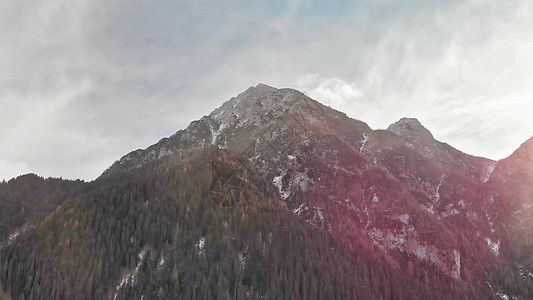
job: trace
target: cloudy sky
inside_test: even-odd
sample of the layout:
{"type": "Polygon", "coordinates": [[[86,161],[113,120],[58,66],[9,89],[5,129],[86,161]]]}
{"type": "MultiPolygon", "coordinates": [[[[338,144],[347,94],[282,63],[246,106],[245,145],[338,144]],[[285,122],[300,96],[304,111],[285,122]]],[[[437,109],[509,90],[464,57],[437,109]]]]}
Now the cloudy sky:
{"type": "Polygon", "coordinates": [[[142,1],[36,0],[32,1],[0,1],[0,180],[31,172],[46,176],[92,180],[114,161],[131,150],[146,147],[186,126],[252,85],[262,82],[277,87],[291,87],[367,123],[373,128],[384,128],[403,116],[416,117],[439,139],[467,153],[497,159],[507,156],[533,134],[533,0],[479,0],[407,1],[403,0],[333,1],[236,1],[142,1]]]}

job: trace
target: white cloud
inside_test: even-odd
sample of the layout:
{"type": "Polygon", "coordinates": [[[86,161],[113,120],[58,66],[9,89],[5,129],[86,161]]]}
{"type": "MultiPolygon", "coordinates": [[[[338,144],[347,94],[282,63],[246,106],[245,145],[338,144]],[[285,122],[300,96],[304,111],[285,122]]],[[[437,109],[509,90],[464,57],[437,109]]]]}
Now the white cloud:
{"type": "Polygon", "coordinates": [[[0,159],[0,180],[5,180],[10,179],[29,172],[29,169],[27,163],[23,162],[16,162],[14,163],[6,160],[0,159]]]}
{"type": "Polygon", "coordinates": [[[183,1],[170,2],[113,0],[109,1],[51,0],[28,3],[23,1],[0,1],[0,133],[3,176],[30,171],[46,176],[93,179],[115,160],[131,150],[149,145],[187,125],[250,86],[261,82],[280,87],[293,87],[376,128],[382,128],[404,116],[417,117],[441,140],[469,153],[499,158],[507,155],[533,133],[532,81],[533,1],[359,1],[351,3],[328,1],[291,1],[287,4],[268,2],[259,4],[246,1],[225,2],[183,1]]]}
{"type": "Polygon", "coordinates": [[[357,49],[350,45],[349,34],[354,34],[355,30],[339,31],[338,36],[326,43],[333,53],[336,47],[343,47],[347,51],[327,60],[337,69],[332,71],[330,65],[320,65],[322,72],[343,74],[342,78],[325,76],[309,75],[298,77],[296,85],[318,100],[344,111],[349,115],[367,122],[374,128],[385,128],[391,123],[403,116],[417,117],[440,139],[468,153],[497,159],[506,157],[533,133],[533,102],[530,95],[533,76],[530,71],[533,67],[532,49],[533,37],[533,5],[529,2],[510,2],[500,6],[500,2],[465,2],[445,5],[440,3],[419,6],[415,14],[405,14],[400,11],[389,19],[379,23],[381,27],[373,40],[370,36],[367,43],[357,44],[357,49]],[[357,87],[357,98],[339,87],[357,87]],[[344,62],[347,56],[351,63],[344,62]]]}
{"type": "Polygon", "coordinates": [[[311,98],[318,99],[323,103],[339,110],[343,110],[351,103],[355,102],[363,96],[363,92],[358,88],[357,88],[355,83],[349,84],[339,78],[323,78],[316,74],[309,74],[298,77],[296,81],[296,88],[308,94],[311,98]]]}

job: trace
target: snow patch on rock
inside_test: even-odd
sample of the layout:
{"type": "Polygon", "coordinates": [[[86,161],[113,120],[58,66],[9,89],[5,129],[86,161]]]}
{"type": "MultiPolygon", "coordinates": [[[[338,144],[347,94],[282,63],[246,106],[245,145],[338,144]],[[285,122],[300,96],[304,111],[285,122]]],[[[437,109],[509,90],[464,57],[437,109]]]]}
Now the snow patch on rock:
{"type": "Polygon", "coordinates": [[[211,144],[214,145],[216,144],[217,140],[217,139],[227,126],[225,123],[221,123],[217,130],[212,127],[210,128],[211,130],[211,144]]]}
{"type": "Polygon", "coordinates": [[[461,199],[458,203],[458,204],[463,210],[465,208],[465,204],[464,200],[461,199]]]}
{"type": "Polygon", "coordinates": [[[454,267],[451,272],[452,276],[456,279],[460,279],[461,261],[460,251],[454,249],[453,251],[454,261],[455,264],[454,267]]]}
{"type": "Polygon", "coordinates": [[[306,192],[309,190],[309,186],[311,182],[311,180],[306,173],[300,172],[296,172],[296,173],[293,178],[293,185],[297,186],[302,192],[306,192]]]}
{"type": "Polygon", "coordinates": [[[373,196],[373,197],[371,201],[371,202],[376,203],[380,202],[379,201],[379,198],[377,196],[375,192],[373,196]]]}
{"type": "Polygon", "coordinates": [[[163,268],[165,266],[166,260],[165,256],[163,255],[162,254],[158,262],[157,267],[159,269],[163,268]]]}
{"type": "MultiPolygon", "coordinates": [[[[28,230],[34,227],[26,224],[23,225],[23,226],[15,230],[10,234],[5,242],[6,245],[11,245],[20,235],[25,233],[28,230]]],[[[2,244],[0,244],[0,248],[2,248],[2,244]]]]}
{"type": "Polygon", "coordinates": [[[368,134],[367,136],[364,132],[363,134],[363,139],[361,143],[362,143],[362,144],[359,150],[360,150],[361,154],[363,151],[364,147],[368,141],[368,134]]]}
{"type": "Polygon", "coordinates": [[[138,255],[139,260],[138,263],[133,272],[125,274],[122,278],[120,282],[115,288],[116,292],[113,298],[114,299],[116,299],[118,295],[118,291],[122,288],[126,286],[131,286],[135,285],[137,279],[136,276],[141,265],[145,255],[146,255],[146,251],[144,248],[138,255]]]}
{"type": "Polygon", "coordinates": [[[483,183],[487,182],[490,178],[490,177],[494,171],[496,164],[496,163],[489,165],[486,170],[486,174],[482,181],[483,183]]]}
{"type": "Polygon", "coordinates": [[[500,298],[504,300],[508,300],[510,299],[508,295],[506,293],[502,292],[497,292],[496,295],[500,297],[500,298]]]}
{"type": "Polygon", "coordinates": [[[302,211],[304,204],[302,204],[297,208],[292,211],[298,215],[299,215],[303,212],[302,211]]]}
{"type": "Polygon", "coordinates": [[[437,205],[441,204],[440,203],[440,189],[442,185],[444,178],[445,177],[443,173],[440,180],[440,181],[436,187],[435,193],[434,196],[435,197],[434,202],[437,205]]]}
{"type": "MultiPolygon", "coordinates": [[[[460,280],[461,272],[461,259],[460,252],[454,249],[453,252],[445,252],[439,249],[434,245],[429,244],[426,242],[422,242],[417,239],[416,232],[405,227],[402,230],[386,231],[376,228],[368,229],[368,235],[379,248],[392,250],[395,249],[405,253],[412,254],[421,260],[425,260],[434,264],[437,269],[447,273],[455,279],[460,280]]],[[[413,229],[412,226],[407,226],[413,229]]]]}
{"type": "Polygon", "coordinates": [[[284,190],[282,180],[285,175],[286,174],[282,174],[273,178],[273,184],[277,187],[279,192],[282,199],[285,200],[289,197],[291,193],[290,190],[284,190]]]}
{"type": "Polygon", "coordinates": [[[451,204],[446,205],[445,209],[441,214],[441,216],[445,218],[451,216],[460,214],[460,212],[458,209],[453,207],[453,204],[449,203],[451,204]]]}
{"type": "Polygon", "coordinates": [[[159,158],[161,158],[172,154],[174,152],[170,149],[166,149],[165,147],[162,147],[159,152],[158,157],[159,158]]]}
{"type": "Polygon", "coordinates": [[[407,225],[409,222],[410,217],[406,212],[405,214],[399,215],[398,218],[399,221],[407,225]]]}
{"type": "Polygon", "coordinates": [[[195,245],[195,246],[197,250],[199,255],[203,255],[205,252],[204,247],[205,249],[205,237],[202,236],[195,245]]]}
{"type": "Polygon", "coordinates": [[[494,242],[491,239],[487,238],[485,239],[489,248],[493,253],[496,256],[498,256],[500,252],[499,253],[500,247],[500,241],[494,242]]]}

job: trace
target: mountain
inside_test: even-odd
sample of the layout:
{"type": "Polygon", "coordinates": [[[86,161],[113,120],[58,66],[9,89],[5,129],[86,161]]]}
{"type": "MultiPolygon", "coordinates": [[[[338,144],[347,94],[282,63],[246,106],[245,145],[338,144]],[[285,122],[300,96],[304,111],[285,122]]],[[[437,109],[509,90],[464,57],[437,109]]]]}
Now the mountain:
{"type": "Polygon", "coordinates": [[[12,213],[4,215],[4,240],[0,250],[0,287],[13,298],[74,299],[151,299],[160,298],[285,299],[503,299],[507,298],[528,299],[533,298],[533,138],[509,157],[498,162],[469,155],[439,141],[416,119],[403,118],[384,130],[373,130],[366,124],[322,104],[293,89],[279,89],[260,84],[245,91],[187,127],[149,147],[128,153],[117,161],[93,182],[60,182],[55,191],[42,182],[54,182],[31,175],[29,180],[22,177],[0,185],[0,203],[29,202],[36,212],[30,217],[14,218],[23,208],[10,204],[12,213]],[[46,203],[38,209],[34,203],[46,203]]]}

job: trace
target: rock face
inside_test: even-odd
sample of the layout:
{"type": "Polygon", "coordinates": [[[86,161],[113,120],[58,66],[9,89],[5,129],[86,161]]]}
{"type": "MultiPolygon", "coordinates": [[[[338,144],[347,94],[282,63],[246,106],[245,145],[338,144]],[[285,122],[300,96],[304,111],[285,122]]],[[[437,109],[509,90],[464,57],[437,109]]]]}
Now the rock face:
{"type": "Polygon", "coordinates": [[[531,238],[533,208],[533,138],[525,143],[510,157],[499,162],[465,154],[446,144],[435,140],[432,134],[417,119],[403,118],[385,130],[373,130],[366,124],[325,106],[293,89],[277,89],[263,84],[259,84],[232,98],[208,115],[191,123],[188,127],[144,150],[136,150],[123,157],[103,173],[102,177],[129,170],[163,157],[209,146],[239,152],[263,173],[278,191],[287,208],[303,220],[318,228],[351,241],[363,238],[368,239],[390,257],[391,265],[398,266],[405,259],[416,262],[429,270],[443,273],[456,280],[472,281],[479,280],[488,269],[498,264],[528,263],[510,260],[521,252],[515,246],[512,235],[531,238]]]}
{"type": "MultiPolygon", "coordinates": [[[[231,98],[220,107],[214,110],[211,114],[191,123],[186,129],[180,130],[168,138],[164,138],[157,143],[144,150],[139,149],[126,155],[116,162],[101,175],[105,176],[131,169],[153,160],[175,153],[203,147],[210,144],[222,147],[228,147],[235,140],[228,138],[241,129],[260,125],[267,116],[264,112],[269,112],[268,117],[278,118],[285,107],[283,101],[288,96],[299,92],[290,89],[280,90],[260,83],[255,87],[251,87],[236,97],[231,98]]],[[[248,136],[235,136],[235,139],[244,138],[248,139],[248,136]]]]}
{"type": "MultiPolygon", "coordinates": [[[[531,138],[521,145],[512,155],[498,162],[494,165],[493,170],[486,183],[492,202],[496,203],[492,213],[493,215],[498,216],[498,221],[503,219],[506,231],[508,231],[511,239],[510,243],[518,247],[526,247],[533,244],[533,154],[533,138],[531,138]]],[[[492,243],[492,249],[504,250],[500,245],[492,243]]]]}
{"type": "MultiPolygon", "coordinates": [[[[221,106],[199,120],[192,122],[185,130],[180,130],[173,135],[160,141],[144,150],[140,149],[130,152],[112,165],[101,175],[104,177],[119,172],[138,167],[148,162],[171,154],[200,148],[207,145],[215,145],[220,148],[227,148],[252,142],[258,138],[262,140],[268,126],[277,126],[282,130],[289,130],[294,133],[295,127],[303,128],[309,123],[320,122],[324,123],[333,121],[337,122],[341,119],[348,119],[345,115],[321,104],[309,98],[302,93],[292,89],[278,89],[259,83],[256,87],[251,87],[236,97],[231,98],[221,106]]],[[[371,131],[369,127],[362,122],[349,119],[352,123],[357,122],[356,128],[362,127],[366,131],[371,131]]]]}
{"type": "Polygon", "coordinates": [[[415,141],[422,139],[428,141],[433,140],[433,136],[430,131],[425,128],[417,119],[413,118],[402,118],[397,122],[388,126],[387,130],[407,139],[415,141]]]}

